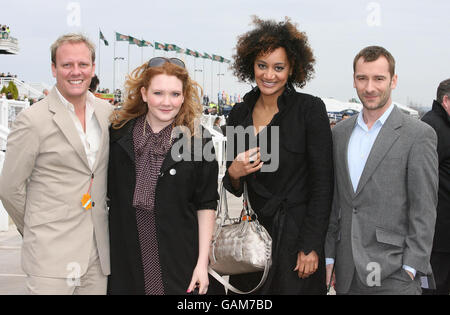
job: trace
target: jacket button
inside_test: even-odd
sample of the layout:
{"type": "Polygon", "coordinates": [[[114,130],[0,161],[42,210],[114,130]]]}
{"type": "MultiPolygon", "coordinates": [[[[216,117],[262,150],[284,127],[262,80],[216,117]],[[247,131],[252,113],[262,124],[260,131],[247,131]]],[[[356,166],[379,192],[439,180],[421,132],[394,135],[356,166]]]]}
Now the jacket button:
{"type": "Polygon", "coordinates": [[[177,173],[175,169],[171,169],[169,172],[171,176],[172,175],[173,176],[177,174],[175,173],[177,173]]]}
{"type": "Polygon", "coordinates": [[[353,209],[353,214],[357,214],[358,212],[356,208],[353,209]]]}
{"type": "Polygon", "coordinates": [[[92,207],[95,207],[95,202],[92,201],[92,207]]]}

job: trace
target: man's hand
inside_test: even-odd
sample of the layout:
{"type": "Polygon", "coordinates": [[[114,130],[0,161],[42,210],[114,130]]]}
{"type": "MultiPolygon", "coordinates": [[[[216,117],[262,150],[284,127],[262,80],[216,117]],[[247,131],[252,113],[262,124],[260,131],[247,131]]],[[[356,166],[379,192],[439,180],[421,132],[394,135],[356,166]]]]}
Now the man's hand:
{"type": "Polygon", "coordinates": [[[326,265],[326,283],[327,289],[331,279],[331,286],[334,287],[335,287],[336,280],[335,279],[335,273],[333,273],[333,270],[334,264],[330,264],[326,265]]]}
{"type": "Polygon", "coordinates": [[[415,279],[414,275],[412,275],[414,274],[409,271],[405,269],[404,269],[411,278],[413,281],[415,279]]]}

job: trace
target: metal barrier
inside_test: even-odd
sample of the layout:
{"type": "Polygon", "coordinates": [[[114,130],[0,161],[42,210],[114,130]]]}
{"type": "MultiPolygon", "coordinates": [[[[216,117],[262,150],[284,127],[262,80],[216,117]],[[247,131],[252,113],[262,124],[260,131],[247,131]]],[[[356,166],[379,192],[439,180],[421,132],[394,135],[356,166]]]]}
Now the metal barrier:
{"type": "Polygon", "coordinates": [[[43,92],[38,90],[27,84],[21,81],[16,78],[7,77],[5,78],[0,78],[0,87],[3,86],[8,86],[9,82],[13,82],[15,84],[19,91],[19,95],[22,96],[26,96],[29,98],[34,98],[38,99],[44,96],[43,92]]]}

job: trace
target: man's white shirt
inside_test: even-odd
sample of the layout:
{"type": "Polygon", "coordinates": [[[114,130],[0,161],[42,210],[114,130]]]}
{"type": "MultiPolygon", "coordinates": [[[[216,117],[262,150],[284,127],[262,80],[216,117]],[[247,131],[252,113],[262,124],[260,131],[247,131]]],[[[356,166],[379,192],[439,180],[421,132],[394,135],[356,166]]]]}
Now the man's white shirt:
{"type": "Polygon", "coordinates": [[[92,171],[95,162],[97,153],[99,149],[101,138],[101,128],[99,123],[94,114],[95,109],[94,104],[95,100],[95,96],[91,92],[87,91],[86,105],[85,116],[86,132],[84,132],[82,125],[75,112],[74,105],[67,101],[58,90],[56,87],[57,93],[61,101],[65,107],[68,111],[74,123],[79,136],[82,143],[85,149],[86,155],[91,169],[92,171]]]}

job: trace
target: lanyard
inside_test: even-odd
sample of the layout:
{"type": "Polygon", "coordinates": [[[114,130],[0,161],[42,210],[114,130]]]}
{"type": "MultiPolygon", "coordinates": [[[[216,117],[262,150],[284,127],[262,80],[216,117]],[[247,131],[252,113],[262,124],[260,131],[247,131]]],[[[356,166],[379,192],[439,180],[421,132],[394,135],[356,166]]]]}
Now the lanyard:
{"type": "Polygon", "coordinates": [[[94,174],[92,174],[89,188],[86,194],[82,196],[81,203],[82,207],[86,210],[88,210],[92,209],[92,198],[90,194],[91,190],[93,184],[94,174]]]}

